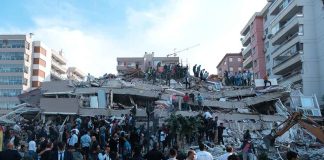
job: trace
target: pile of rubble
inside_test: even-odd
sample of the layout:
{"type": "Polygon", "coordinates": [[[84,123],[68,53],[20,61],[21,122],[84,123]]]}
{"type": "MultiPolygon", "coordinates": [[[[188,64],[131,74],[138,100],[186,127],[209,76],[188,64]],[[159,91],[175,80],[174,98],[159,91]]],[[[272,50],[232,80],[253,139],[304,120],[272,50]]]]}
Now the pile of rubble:
{"type": "MultiPolygon", "coordinates": [[[[213,115],[213,117],[218,116],[219,121],[223,122],[226,128],[225,137],[226,144],[231,144],[237,148],[239,148],[242,142],[240,141],[245,130],[250,129],[253,140],[256,145],[261,151],[265,149],[262,138],[271,133],[271,130],[276,129],[276,126],[286,120],[288,115],[288,109],[283,104],[291,99],[291,90],[284,86],[272,86],[265,89],[256,89],[251,86],[222,86],[220,82],[202,81],[196,77],[190,77],[190,88],[186,88],[183,79],[175,80],[171,79],[169,84],[163,79],[156,79],[154,82],[143,79],[143,73],[137,70],[132,70],[123,77],[116,77],[112,75],[106,75],[99,78],[89,76],[86,82],[63,81],[55,82],[44,82],[39,89],[38,96],[32,96],[27,94],[19,97],[25,101],[38,97],[34,102],[28,102],[41,109],[43,114],[78,114],[84,116],[106,115],[110,116],[113,115],[130,114],[132,109],[136,109],[136,116],[145,119],[147,107],[152,107],[156,117],[161,122],[172,113],[181,114],[185,116],[194,116],[201,113],[201,109],[196,101],[189,101],[190,106],[189,110],[183,110],[182,105],[183,102],[182,97],[187,93],[195,95],[199,93],[204,97],[203,106],[209,110],[213,115]]],[[[323,149],[313,148],[311,146],[317,143],[315,138],[297,126],[276,139],[276,144],[280,147],[286,146],[294,144],[294,150],[298,150],[302,154],[307,154],[312,158],[316,159],[324,155],[323,149]],[[309,144],[308,146],[299,144],[309,144]]],[[[215,158],[224,152],[223,146],[216,146],[212,148],[215,158]]],[[[268,155],[278,157],[276,149],[268,155]]],[[[291,147],[286,147],[286,150],[291,147]]]]}

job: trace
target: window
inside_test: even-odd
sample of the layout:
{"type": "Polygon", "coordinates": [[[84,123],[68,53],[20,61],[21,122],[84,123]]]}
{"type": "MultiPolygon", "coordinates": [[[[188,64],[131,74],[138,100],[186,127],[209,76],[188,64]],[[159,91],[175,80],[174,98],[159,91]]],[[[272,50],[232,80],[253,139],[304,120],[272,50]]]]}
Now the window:
{"type": "Polygon", "coordinates": [[[0,39],[0,48],[25,48],[25,42],[27,41],[23,40],[3,40],[1,41],[0,39]]]}
{"type": "Polygon", "coordinates": [[[257,60],[254,60],[254,67],[257,67],[258,65],[258,64],[257,60]]]}
{"type": "Polygon", "coordinates": [[[267,64],[270,60],[270,55],[267,55],[266,58],[267,64]]]}
{"type": "Polygon", "coordinates": [[[256,51],[255,52],[255,47],[253,47],[252,52],[253,55],[256,51]]]}
{"type": "Polygon", "coordinates": [[[4,73],[11,72],[23,72],[23,65],[17,64],[0,64],[0,72],[4,73]]]}
{"type": "Polygon", "coordinates": [[[234,60],[231,58],[229,58],[229,62],[232,62],[234,60]]]}
{"type": "Polygon", "coordinates": [[[0,89],[0,97],[14,97],[19,95],[20,93],[21,95],[21,89],[0,89]]]}
{"type": "Polygon", "coordinates": [[[29,71],[29,67],[28,66],[24,66],[24,73],[27,73],[27,75],[29,71]]]}
{"type": "Polygon", "coordinates": [[[251,37],[251,41],[254,42],[255,40],[255,35],[252,35],[251,37]]]}
{"type": "Polygon", "coordinates": [[[224,65],[226,65],[226,61],[225,60],[224,65]]]}
{"type": "Polygon", "coordinates": [[[28,84],[28,79],[24,78],[23,84],[26,85],[28,84]]]}
{"type": "Polygon", "coordinates": [[[231,67],[229,68],[231,72],[233,71],[233,67],[231,67]]]}
{"type": "Polygon", "coordinates": [[[265,48],[269,48],[269,42],[268,40],[265,44],[265,48]]]}
{"type": "Polygon", "coordinates": [[[22,83],[22,77],[16,76],[0,76],[0,85],[21,85],[22,83]]]}
{"type": "Polygon", "coordinates": [[[241,62],[241,58],[237,58],[237,61],[240,62],[241,62]]]}
{"type": "Polygon", "coordinates": [[[22,52],[0,52],[0,60],[24,60],[24,53],[22,52]]]}
{"type": "Polygon", "coordinates": [[[303,24],[299,24],[299,30],[298,35],[304,35],[304,29],[303,24]]]}
{"type": "Polygon", "coordinates": [[[29,57],[31,57],[27,54],[25,54],[25,61],[28,62],[29,62],[29,57]]]}

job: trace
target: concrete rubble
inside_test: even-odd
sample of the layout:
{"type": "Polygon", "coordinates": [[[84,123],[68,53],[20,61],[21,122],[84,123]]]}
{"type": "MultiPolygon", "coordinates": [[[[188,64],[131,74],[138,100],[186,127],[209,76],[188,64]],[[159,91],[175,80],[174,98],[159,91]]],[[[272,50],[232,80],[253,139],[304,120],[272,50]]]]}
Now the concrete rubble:
{"type": "MultiPolygon", "coordinates": [[[[167,118],[173,112],[187,116],[194,116],[202,113],[199,108],[197,102],[189,102],[190,110],[183,110],[181,107],[182,96],[186,93],[201,94],[204,98],[203,104],[213,115],[213,117],[218,116],[219,122],[224,122],[226,129],[224,135],[226,144],[231,144],[236,148],[240,147],[243,134],[248,129],[250,130],[252,139],[259,151],[266,151],[262,140],[264,136],[268,135],[276,125],[286,120],[287,116],[283,113],[287,113],[287,108],[281,103],[289,101],[289,92],[286,88],[278,86],[271,87],[263,90],[257,90],[252,87],[241,87],[225,86],[220,90],[216,88],[218,82],[201,81],[192,76],[191,89],[186,89],[181,79],[179,80],[170,80],[170,86],[166,86],[164,80],[158,78],[155,82],[143,80],[143,72],[135,70],[125,74],[125,77],[116,77],[111,75],[107,75],[100,78],[89,78],[84,82],[65,81],[45,82],[38,90],[40,95],[36,96],[38,100],[32,99],[32,103],[26,100],[29,95],[26,94],[20,97],[25,102],[41,109],[42,114],[48,115],[63,114],[79,114],[83,116],[108,115],[118,116],[122,114],[129,114],[132,108],[136,108],[136,116],[145,120],[146,114],[146,108],[150,105],[154,107],[155,116],[160,122],[167,118]],[[100,91],[104,91],[105,102],[104,107],[92,106],[91,98],[98,97],[100,91]],[[176,103],[180,106],[174,107],[172,101],[172,96],[177,97],[176,103]]],[[[297,125],[276,140],[276,146],[282,151],[287,151],[289,148],[297,151],[301,155],[309,158],[306,159],[324,159],[324,153],[323,146],[318,143],[315,138],[297,125]],[[321,147],[312,147],[316,145],[321,147]]],[[[224,153],[224,146],[217,146],[210,143],[210,150],[216,158],[224,153]]],[[[267,154],[272,159],[277,159],[278,155],[277,150],[275,149],[267,154]]],[[[98,99],[96,103],[102,103],[98,99]]]]}

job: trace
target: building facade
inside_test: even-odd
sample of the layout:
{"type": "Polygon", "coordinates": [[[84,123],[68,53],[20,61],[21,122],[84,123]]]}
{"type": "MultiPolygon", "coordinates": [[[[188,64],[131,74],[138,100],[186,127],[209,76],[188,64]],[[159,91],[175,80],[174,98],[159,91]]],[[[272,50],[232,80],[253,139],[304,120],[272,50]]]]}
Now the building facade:
{"type": "Polygon", "coordinates": [[[32,41],[32,34],[29,35],[0,35],[0,109],[9,109],[15,106],[20,103],[19,99],[16,97],[20,94],[26,91],[40,87],[42,82],[46,81],[63,80],[67,79],[66,76],[67,71],[66,64],[66,59],[63,57],[62,52],[57,52],[53,50],[46,46],[43,42],[39,41],[32,41]]]}
{"type": "Polygon", "coordinates": [[[223,77],[225,71],[233,73],[236,73],[240,71],[243,71],[243,60],[242,53],[227,53],[219,63],[216,68],[217,68],[218,77],[221,78],[223,77]]]}
{"type": "Polygon", "coordinates": [[[263,39],[264,41],[263,17],[261,13],[258,12],[254,14],[246,25],[241,32],[241,37],[242,35],[241,41],[244,48],[242,49],[243,63],[243,68],[247,70],[249,70],[253,73],[255,78],[262,78],[266,75],[265,58],[265,54],[266,50],[264,48],[264,44],[263,39]]]}
{"type": "Polygon", "coordinates": [[[117,72],[120,73],[126,71],[131,68],[135,69],[138,66],[144,73],[148,67],[153,66],[151,67],[158,65],[156,64],[160,63],[162,67],[163,65],[178,64],[179,62],[179,57],[154,57],[154,52],[152,53],[146,53],[145,51],[145,55],[142,57],[118,57],[117,60],[117,72]]]}
{"type": "Polygon", "coordinates": [[[32,55],[32,43],[31,36],[27,35],[0,35],[0,108],[10,108],[14,106],[19,103],[19,99],[16,97],[23,92],[22,91],[26,90],[31,87],[31,77],[32,71],[31,73],[32,55]]]}
{"type": "Polygon", "coordinates": [[[262,12],[264,19],[264,33],[266,38],[264,42],[266,51],[266,69],[273,77],[277,77],[279,84],[286,85],[292,85],[300,87],[304,95],[316,95],[323,105],[322,97],[324,94],[324,62],[323,64],[324,56],[324,8],[323,0],[274,0],[269,2],[262,12]]]}
{"type": "Polygon", "coordinates": [[[79,69],[75,67],[69,67],[67,70],[67,78],[70,80],[83,81],[85,79],[86,75],[85,73],[84,73],[79,69]]]}

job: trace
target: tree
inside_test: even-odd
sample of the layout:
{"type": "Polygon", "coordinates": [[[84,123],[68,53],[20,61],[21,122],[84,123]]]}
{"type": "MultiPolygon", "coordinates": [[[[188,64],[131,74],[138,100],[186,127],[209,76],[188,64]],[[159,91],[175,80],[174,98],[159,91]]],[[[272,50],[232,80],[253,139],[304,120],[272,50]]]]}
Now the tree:
{"type": "Polygon", "coordinates": [[[171,115],[166,121],[172,134],[176,134],[177,136],[175,137],[178,144],[181,148],[183,148],[186,136],[189,138],[194,135],[198,132],[198,128],[201,127],[202,121],[201,116],[191,117],[193,116],[187,117],[183,117],[185,116],[172,114],[171,115]]]}

